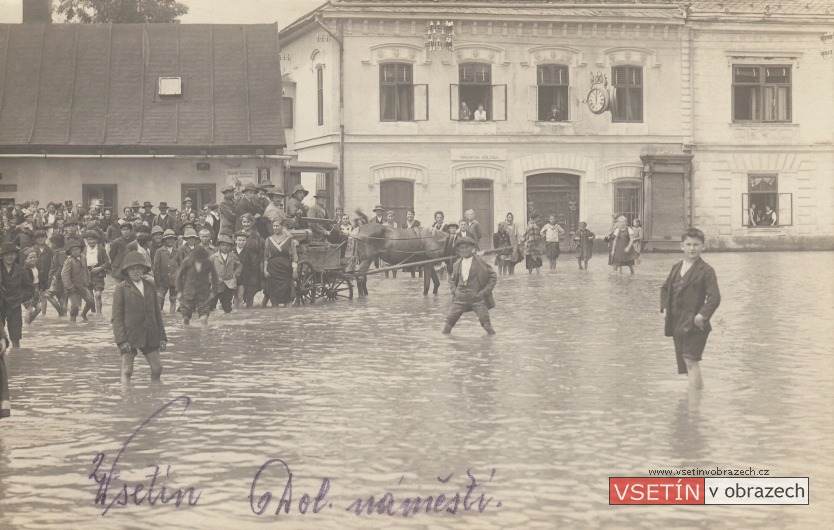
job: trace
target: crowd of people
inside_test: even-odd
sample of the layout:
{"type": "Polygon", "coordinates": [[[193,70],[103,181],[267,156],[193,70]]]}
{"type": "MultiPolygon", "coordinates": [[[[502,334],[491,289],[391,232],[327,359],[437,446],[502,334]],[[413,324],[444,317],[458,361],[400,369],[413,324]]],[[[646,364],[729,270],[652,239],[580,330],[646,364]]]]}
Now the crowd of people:
{"type": "MultiPolygon", "coordinates": [[[[242,307],[253,308],[256,293],[263,292],[261,306],[285,307],[292,302],[292,287],[299,261],[297,230],[304,229],[312,240],[346,239],[355,227],[370,222],[408,229],[422,227],[411,208],[402,227],[395,220],[395,213],[378,204],[369,218],[358,209],[349,214],[342,207],[329,214],[327,190],[317,190],[312,207],[303,203],[309,192],[299,183],[288,196],[281,188],[268,182],[222,187],[223,201],[195,210],[192,198],[186,197],[179,211],[167,204],[135,201],[118,216],[98,200],[89,205],[54,202],[41,206],[37,200],[4,209],[0,218],[0,252],[3,294],[0,298],[0,319],[14,348],[20,345],[24,320],[29,324],[50,307],[73,322],[102,312],[102,295],[108,274],[118,282],[128,279],[129,265],[144,269],[141,275],[155,291],[160,313],[168,301],[168,313],[178,315],[185,326],[196,316],[204,325],[218,306],[226,313],[242,307]]],[[[524,261],[529,273],[538,273],[546,256],[551,270],[555,268],[566,233],[553,214],[543,224],[537,212],[529,212],[527,226],[518,226],[512,213],[508,213],[493,235],[494,259],[499,275],[514,274],[515,265],[524,261]]],[[[637,219],[630,228],[624,216],[619,216],[605,240],[610,243],[609,264],[619,271],[628,266],[632,273],[642,247],[642,230],[637,219]]],[[[436,211],[430,228],[448,233],[446,252],[455,256],[458,241],[473,240],[477,253],[485,231],[470,208],[458,222],[446,222],[444,212],[436,211]]],[[[583,221],[570,236],[580,270],[587,269],[596,236],[583,221]]],[[[436,271],[453,276],[452,260],[437,264],[436,271]]],[[[422,273],[422,268],[404,268],[413,275],[422,273]]]]}

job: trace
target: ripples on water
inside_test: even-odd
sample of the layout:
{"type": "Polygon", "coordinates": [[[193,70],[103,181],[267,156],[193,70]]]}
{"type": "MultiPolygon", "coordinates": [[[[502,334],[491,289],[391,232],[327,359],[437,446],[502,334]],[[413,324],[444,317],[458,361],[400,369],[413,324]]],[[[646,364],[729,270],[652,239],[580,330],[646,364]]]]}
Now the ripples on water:
{"type": "MultiPolygon", "coordinates": [[[[138,357],[132,390],[119,387],[119,362],[108,321],[98,320],[73,326],[51,313],[24,330],[24,349],[6,358],[12,375],[13,418],[0,422],[0,528],[78,527],[92,523],[117,528],[223,528],[283,523],[321,528],[353,526],[664,528],[677,527],[818,527],[832,518],[834,426],[829,408],[834,400],[832,312],[834,253],[705,254],[717,271],[723,296],[702,366],[707,388],[700,399],[688,396],[685,378],[677,377],[671,340],[663,337],[658,290],[677,255],[645,256],[636,276],[611,274],[599,255],[584,273],[564,254],[557,271],[500,277],[492,319],[499,335],[487,339],[472,313],[465,314],[450,338],[440,335],[449,295],[421,297],[421,280],[372,278],[370,299],[277,310],[256,310],[212,316],[209,329],[178,327],[167,315],[169,351],[163,354],[163,386],[150,387],[147,364],[138,357]],[[608,476],[645,476],[651,468],[768,468],[772,476],[811,476],[811,506],[608,507],[608,476]],[[172,464],[172,487],[197,486],[205,491],[197,508],[127,507],[102,517],[93,502],[96,487],[87,477],[94,454],[106,451],[108,464],[136,426],[169,399],[185,394],[194,400],[183,418],[168,414],[135,440],[122,463],[123,477],[141,479],[149,463],[172,464]],[[485,515],[354,516],[343,511],[354,499],[391,491],[399,498],[464,491],[467,467],[485,480],[494,466],[498,473],[484,490],[495,499],[485,515]],[[333,508],[317,515],[255,518],[246,499],[254,472],[266,459],[278,456],[289,462],[294,474],[294,498],[318,491],[322,476],[330,477],[333,508]],[[456,473],[445,487],[435,477],[456,473]]],[[[274,478],[268,485],[279,497],[284,482],[274,478]]]]}

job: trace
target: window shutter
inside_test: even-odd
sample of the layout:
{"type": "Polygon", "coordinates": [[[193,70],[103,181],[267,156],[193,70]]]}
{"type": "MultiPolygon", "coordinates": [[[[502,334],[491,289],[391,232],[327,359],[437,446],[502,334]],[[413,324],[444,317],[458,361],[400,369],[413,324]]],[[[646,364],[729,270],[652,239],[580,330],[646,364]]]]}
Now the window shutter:
{"type": "Polygon", "coordinates": [[[460,120],[460,112],[459,89],[459,85],[455,84],[450,84],[450,120],[454,120],[456,121],[460,120]]]}
{"type": "Polygon", "coordinates": [[[538,110],[538,85],[529,85],[527,95],[527,112],[529,121],[539,121],[538,110]]]}
{"type": "Polygon", "coordinates": [[[492,121],[507,121],[507,85],[492,85],[492,102],[493,106],[492,121]]]}
{"type": "Polygon", "coordinates": [[[573,122],[579,121],[581,117],[581,99],[579,96],[579,87],[575,86],[568,86],[568,96],[567,100],[568,108],[568,121],[573,122]]]}
{"type": "Polygon", "coordinates": [[[792,226],[792,193],[780,193],[778,196],[777,212],[778,212],[777,226],[792,226]]]}
{"type": "Polygon", "coordinates": [[[742,222],[743,227],[750,227],[751,225],[749,214],[749,193],[742,193],[742,217],[741,215],[742,222]]]}
{"type": "Polygon", "coordinates": [[[428,98],[428,84],[418,84],[413,86],[414,117],[414,121],[424,121],[428,120],[429,105],[428,98]]]}

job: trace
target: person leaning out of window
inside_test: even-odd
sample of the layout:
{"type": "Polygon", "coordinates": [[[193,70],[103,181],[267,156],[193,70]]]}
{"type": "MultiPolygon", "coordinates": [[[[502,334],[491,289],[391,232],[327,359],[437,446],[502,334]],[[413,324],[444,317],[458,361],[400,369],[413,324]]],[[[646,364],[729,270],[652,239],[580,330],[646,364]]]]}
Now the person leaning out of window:
{"type": "Polygon", "coordinates": [[[760,220],[757,226],[778,226],[778,220],[776,212],[772,209],[770,205],[765,205],[765,211],[762,215],[760,220]]]}

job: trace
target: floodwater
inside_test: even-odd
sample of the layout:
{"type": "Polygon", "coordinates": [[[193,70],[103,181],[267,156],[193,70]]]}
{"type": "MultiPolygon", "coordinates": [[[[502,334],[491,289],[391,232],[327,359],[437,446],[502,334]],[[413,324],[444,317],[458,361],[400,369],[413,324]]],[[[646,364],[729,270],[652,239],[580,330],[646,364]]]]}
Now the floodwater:
{"type": "Polygon", "coordinates": [[[700,395],[688,393],[685,376],[677,376],[671,339],[664,338],[658,291],[677,255],[646,255],[635,276],[611,274],[602,255],[592,259],[590,272],[579,271],[568,253],[560,258],[558,271],[499,278],[492,320],[499,335],[487,339],[472,313],[465,314],[449,338],[440,334],[450,295],[422,297],[420,281],[401,273],[396,280],[374,276],[369,282],[371,297],[299,308],[255,310],[212,316],[209,328],[183,328],[166,315],[170,348],[163,355],[163,385],[150,385],[148,366],[138,357],[132,389],[119,386],[119,361],[107,318],[73,325],[51,312],[24,330],[23,349],[9,354],[13,416],[0,422],[0,528],[79,528],[90,523],[108,528],[258,528],[267,525],[318,528],[370,527],[569,528],[826,528],[834,516],[834,418],[834,351],[834,253],[704,254],[717,271],[723,297],[702,365],[706,388],[700,395]],[[652,469],[695,468],[767,469],[775,477],[810,477],[810,506],[608,506],[608,476],[647,476],[652,469]],[[474,506],[409,515],[356,514],[347,510],[355,500],[392,493],[397,510],[405,498],[466,494],[469,470],[479,483],[469,499],[492,498],[482,513],[474,506]],[[192,488],[201,495],[195,506],[167,504],[118,505],[119,492],[143,483],[146,492],[155,464],[162,467],[153,491],[192,488]],[[254,514],[249,497],[257,470],[271,458],[281,458],[293,472],[291,513],[274,515],[288,478],[276,461],[266,467],[254,489],[254,507],[267,490],[274,495],[261,517],[254,514]],[[104,501],[113,507],[95,503],[99,486],[90,476],[97,453],[105,454],[96,476],[106,475],[126,443],[104,501]],[[317,512],[298,513],[302,494],[317,495],[326,476],[330,487],[317,512]],[[188,396],[174,402],[136,432],[140,423],[179,396],[188,396]]]}

